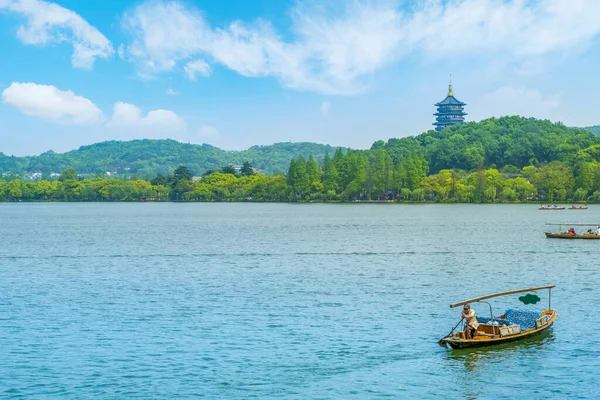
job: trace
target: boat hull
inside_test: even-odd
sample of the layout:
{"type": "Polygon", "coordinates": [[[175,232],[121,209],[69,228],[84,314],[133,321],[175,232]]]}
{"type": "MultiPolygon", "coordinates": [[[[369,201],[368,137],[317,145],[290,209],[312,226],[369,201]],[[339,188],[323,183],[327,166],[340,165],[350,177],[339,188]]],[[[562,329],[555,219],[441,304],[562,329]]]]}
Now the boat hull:
{"type": "Polygon", "coordinates": [[[440,343],[447,344],[454,349],[463,349],[484,347],[493,346],[516,341],[537,335],[552,327],[556,317],[554,312],[552,316],[549,320],[547,324],[539,328],[526,330],[521,333],[504,337],[491,338],[487,339],[472,339],[468,340],[460,338],[458,334],[442,339],[440,343]]]}
{"type": "Polygon", "coordinates": [[[586,234],[582,235],[577,235],[575,236],[563,233],[558,234],[554,234],[549,232],[545,232],[545,234],[547,238],[568,239],[574,239],[595,240],[600,240],[600,235],[591,234],[591,235],[586,234]]]}

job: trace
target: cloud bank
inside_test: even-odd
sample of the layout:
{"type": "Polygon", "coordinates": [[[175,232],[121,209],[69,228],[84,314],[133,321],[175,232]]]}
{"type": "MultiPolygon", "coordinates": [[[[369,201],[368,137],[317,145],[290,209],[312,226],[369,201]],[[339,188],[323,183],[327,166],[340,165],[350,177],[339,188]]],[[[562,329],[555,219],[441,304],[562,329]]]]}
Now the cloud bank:
{"type": "Polygon", "coordinates": [[[201,57],[213,64],[221,65],[247,77],[275,77],[284,87],[327,94],[352,94],[365,90],[372,74],[400,58],[415,54],[429,59],[474,56],[522,62],[551,54],[578,51],[587,46],[600,32],[600,2],[596,0],[528,0],[437,0],[409,3],[411,9],[402,11],[392,2],[342,2],[342,8],[308,7],[299,2],[291,11],[292,24],[290,37],[284,39],[269,21],[259,20],[250,22],[234,21],[226,27],[212,27],[198,8],[177,2],[151,0],[124,13],[122,24],[131,36],[131,42],[124,50],[125,57],[137,64],[141,75],[175,70],[185,64],[184,71],[192,78],[190,62],[201,57]]]}
{"type": "Polygon", "coordinates": [[[0,0],[0,9],[19,15],[25,19],[25,23],[18,28],[17,36],[22,43],[30,45],[45,45],[53,43],[71,42],[74,50],[71,60],[74,67],[88,69],[92,68],[96,58],[109,58],[115,52],[109,40],[93,26],[76,13],[53,3],[40,0],[0,0]]]}
{"type": "Polygon", "coordinates": [[[180,133],[186,131],[186,123],[182,118],[172,111],[163,109],[149,111],[145,116],[136,105],[118,101],[114,106],[113,113],[109,119],[105,117],[100,109],[90,100],[84,97],[76,95],[71,91],[63,91],[53,86],[30,83],[22,83],[14,82],[1,93],[3,102],[18,109],[26,115],[43,119],[51,122],[68,125],[94,125],[114,131],[126,132],[135,137],[175,137],[180,133]]]}
{"type": "Polygon", "coordinates": [[[57,123],[73,125],[92,125],[101,121],[102,113],[100,109],[92,102],[86,98],[76,95],[71,91],[62,91],[51,85],[41,85],[33,83],[23,83],[13,82],[8,88],[3,91],[2,98],[3,102],[16,108],[27,115],[40,118],[49,121],[57,123]]]}
{"type": "Polygon", "coordinates": [[[117,102],[114,107],[113,115],[107,126],[119,130],[131,130],[143,132],[144,137],[150,137],[156,135],[181,132],[186,130],[186,126],[185,121],[172,111],[161,109],[150,111],[144,116],[139,108],[132,104],[121,102],[117,102]]]}

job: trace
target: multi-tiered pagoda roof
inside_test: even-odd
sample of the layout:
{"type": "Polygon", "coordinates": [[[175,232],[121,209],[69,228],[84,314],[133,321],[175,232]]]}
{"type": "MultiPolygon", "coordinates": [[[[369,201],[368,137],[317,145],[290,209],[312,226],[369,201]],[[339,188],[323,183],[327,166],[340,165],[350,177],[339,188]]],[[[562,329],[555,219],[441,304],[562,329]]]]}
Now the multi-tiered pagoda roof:
{"type": "Polygon", "coordinates": [[[435,104],[437,108],[437,113],[433,114],[436,116],[436,122],[433,123],[438,131],[452,125],[464,122],[464,116],[468,114],[464,112],[464,106],[467,104],[460,101],[453,96],[452,81],[450,80],[448,95],[443,101],[435,104]]]}

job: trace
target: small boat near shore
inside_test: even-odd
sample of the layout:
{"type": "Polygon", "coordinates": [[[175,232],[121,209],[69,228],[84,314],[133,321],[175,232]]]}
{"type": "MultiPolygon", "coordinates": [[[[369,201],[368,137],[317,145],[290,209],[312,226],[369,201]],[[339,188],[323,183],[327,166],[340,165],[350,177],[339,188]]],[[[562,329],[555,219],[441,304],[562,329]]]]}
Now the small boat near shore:
{"type": "MultiPolygon", "coordinates": [[[[552,285],[539,287],[529,288],[497,293],[479,297],[450,305],[451,309],[462,305],[480,302],[488,304],[490,311],[490,318],[476,317],[479,324],[472,338],[467,339],[464,332],[453,333],[463,319],[456,325],[448,335],[439,340],[440,345],[448,345],[453,349],[463,349],[490,346],[519,340],[539,334],[552,326],[557,316],[556,311],[551,308],[551,289],[556,286],[552,285]],[[494,317],[491,304],[483,300],[491,298],[526,292],[534,292],[548,289],[548,309],[540,311],[536,310],[522,310],[510,309],[500,316],[494,317]]],[[[537,295],[529,294],[519,297],[519,300],[526,304],[534,304],[541,300],[537,295]]]]}
{"type": "Polygon", "coordinates": [[[140,201],[143,202],[155,202],[159,200],[160,199],[156,196],[142,196],[141,198],[140,196],[140,201]]]}
{"type": "Polygon", "coordinates": [[[565,207],[561,207],[554,205],[547,205],[547,206],[542,204],[538,209],[541,210],[563,210],[567,209],[565,207]]]}
{"type": "Polygon", "coordinates": [[[577,206],[578,205],[573,205],[568,209],[571,210],[587,210],[588,208],[588,206],[587,205],[583,205],[577,206]]]}

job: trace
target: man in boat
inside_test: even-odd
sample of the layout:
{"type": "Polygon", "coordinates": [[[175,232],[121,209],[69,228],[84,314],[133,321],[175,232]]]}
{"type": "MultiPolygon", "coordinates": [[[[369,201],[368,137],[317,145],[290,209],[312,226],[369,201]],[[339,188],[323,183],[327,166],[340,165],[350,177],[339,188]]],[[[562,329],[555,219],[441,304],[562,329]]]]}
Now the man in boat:
{"type": "Polygon", "coordinates": [[[595,234],[600,236],[600,225],[597,230],[596,229],[595,234]]]}
{"type": "Polygon", "coordinates": [[[570,228],[567,232],[569,234],[573,236],[576,236],[576,232],[575,232],[574,228],[570,228]]]}
{"type": "Polygon", "coordinates": [[[469,304],[465,304],[463,308],[462,318],[466,319],[466,324],[464,332],[466,340],[472,339],[475,336],[477,328],[479,324],[476,318],[475,311],[471,309],[469,304]]]}

